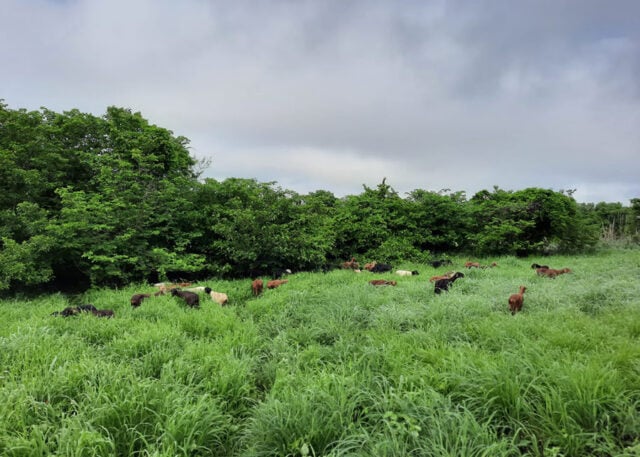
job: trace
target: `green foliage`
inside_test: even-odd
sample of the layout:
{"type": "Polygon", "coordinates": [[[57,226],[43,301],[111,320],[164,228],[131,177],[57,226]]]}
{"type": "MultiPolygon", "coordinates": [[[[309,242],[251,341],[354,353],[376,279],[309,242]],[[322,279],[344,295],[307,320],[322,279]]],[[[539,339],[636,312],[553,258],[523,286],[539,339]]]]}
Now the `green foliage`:
{"type": "Polygon", "coordinates": [[[203,278],[214,275],[221,277],[269,276],[276,269],[315,270],[356,256],[384,262],[423,261],[432,253],[511,254],[578,252],[594,246],[603,227],[614,237],[632,238],[637,228],[638,202],[628,209],[617,204],[577,205],[570,192],[531,188],[518,191],[484,190],[467,200],[464,192],[414,190],[403,199],[384,179],[375,189],[364,186],[362,194],[337,198],[326,190],[304,195],[252,179],[231,178],[220,182],[210,179],[198,182],[197,163],[189,154],[188,140],[150,123],[138,113],[111,106],[99,117],[73,110],[66,112],[12,110],[0,101],[0,240],[0,290],[13,292],[39,285],[58,290],[79,290],[94,285],[124,285],[132,282],[203,278]]]}
{"type": "Polygon", "coordinates": [[[597,234],[582,216],[575,201],[570,197],[562,193],[536,188],[530,188],[515,192],[505,191],[495,187],[493,192],[483,191],[477,192],[470,201],[470,208],[475,220],[471,238],[474,251],[483,254],[513,254],[524,255],[548,251],[554,247],[557,252],[575,252],[595,244],[597,240],[597,234]]]}
{"type": "Polygon", "coordinates": [[[391,234],[387,224],[388,213],[386,212],[384,202],[376,192],[366,192],[359,196],[347,196],[338,206],[335,219],[336,235],[336,258],[349,258],[353,255],[362,254],[377,247],[385,241],[391,234]]]}
{"type": "Polygon", "coordinates": [[[469,247],[467,237],[471,223],[468,206],[464,193],[453,193],[446,195],[444,191],[437,193],[418,189],[409,193],[407,209],[411,223],[415,246],[421,250],[441,253],[458,251],[469,247]]]}
{"type": "Polygon", "coordinates": [[[225,276],[255,276],[264,272],[269,275],[273,268],[311,269],[324,263],[326,254],[333,246],[333,225],[332,212],[335,199],[330,193],[318,193],[303,197],[293,192],[285,191],[271,183],[259,183],[255,180],[231,178],[220,182],[208,178],[199,189],[196,199],[200,214],[198,226],[203,230],[202,240],[205,244],[200,248],[207,253],[207,261],[213,273],[225,276]]]}
{"type": "Polygon", "coordinates": [[[4,290],[9,289],[13,282],[19,281],[27,285],[38,285],[46,282],[52,277],[53,273],[50,262],[47,260],[48,254],[54,242],[52,238],[41,235],[36,235],[25,241],[19,243],[9,238],[2,238],[2,248],[0,251],[0,290],[4,290]]]}
{"type": "Polygon", "coordinates": [[[409,239],[397,237],[390,237],[382,243],[379,247],[370,250],[365,254],[365,258],[376,259],[381,262],[389,262],[395,264],[405,261],[422,262],[426,262],[429,256],[429,251],[420,251],[413,245],[409,239]]]}
{"type": "Polygon", "coordinates": [[[619,240],[628,240],[637,243],[640,239],[638,232],[640,217],[640,199],[631,199],[631,207],[626,207],[619,203],[607,203],[605,202],[580,204],[580,210],[583,216],[594,228],[594,230],[599,230],[601,239],[607,242],[613,242],[619,240]]]}
{"type": "Polygon", "coordinates": [[[185,230],[184,216],[172,204],[189,211],[187,202],[196,178],[192,170],[195,162],[189,155],[186,138],[172,136],[170,131],[151,125],[138,113],[111,106],[102,118],[74,111],[58,114],[45,109],[39,112],[13,111],[0,104],[0,162],[3,166],[0,178],[0,219],[5,240],[0,257],[15,258],[17,246],[21,246],[22,266],[1,265],[3,287],[10,283],[27,285],[50,280],[76,282],[86,275],[93,284],[119,284],[142,279],[151,272],[165,271],[177,263],[187,263],[191,269],[202,268],[202,255],[184,252],[190,238],[197,235],[185,230]],[[169,252],[170,263],[156,265],[159,256],[153,254],[153,247],[169,252]],[[170,224],[165,215],[167,205],[176,212],[169,215],[170,224]]]}
{"type": "Polygon", "coordinates": [[[349,258],[353,255],[363,255],[368,256],[380,254],[386,259],[399,258],[402,252],[395,253],[391,252],[393,248],[402,246],[402,250],[412,258],[416,258],[420,256],[418,225],[409,210],[410,206],[409,202],[399,197],[396,191],[383,180],[375,190],[364,186],[364,192],[358,196],[349,196],[342,200],[337,209],[335,218],[336,240],[336,250],[338,258],[349,258]]]}

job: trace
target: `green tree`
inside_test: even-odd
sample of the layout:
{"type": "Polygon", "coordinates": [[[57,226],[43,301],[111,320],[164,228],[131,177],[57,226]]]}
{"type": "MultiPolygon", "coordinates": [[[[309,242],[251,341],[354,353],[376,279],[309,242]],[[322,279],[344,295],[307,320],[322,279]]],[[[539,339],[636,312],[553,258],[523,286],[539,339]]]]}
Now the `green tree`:
{"type": "Polygon", "coordinates": [[[633,198],[630,200],[631,206],[631,214],[632,218],[631,227],[631,232],[633,236],[637,237],[640,231],[640,198],[633,198]]]}
{"type": "Polygon", "coordinates": [[[176,137],[168,130],[152,125],[139,114],[120,108],[110,107],[102,118],[74,111],[58,114],[45,109],[35,112],[9,109],[0,104],[0,164],[5,166],[0,175],[0,218],[3,239],[0,258],[13,258],[21,251],[24,268],[5,262],[0,263],[1,287],[6,289],[13,284],[29,284],[50,279],[62,283],[118,284],[142,279],[152,271],[165,271],[177,268],[196,270],[202,267],[203,257],[188,250],[190,238],[198,235],[186,229],[192,209],[191,201],[198,178],[193,171],[196,162],[190,157],[185,137],[176,137]]]}
{"type": "Polygon", "coordinates": [[[441,253],[459,251],[466,246],[469,227],[471,222],[467,210],[466,200],[464,192],[445,193],[449,190],[436,192],[419,189],[408,193],[408,199],[410,203],[410,218],[414,221],[411,225],[415,230],[416,245],[420,250],[441,253]]]}
{"type": "Polygon", "coordinates": [[[197,272],[203,268],[205,258],[188,250],[189,241],[195,234],[185,229],[185,221],[194,210],[190,197],[197,182],[192,170],[195,163],[188,153],[186,138],[172,136],[170,131],[150,124],[139,114],[110,106],[104,118],[103,130],[105,143],[101,153],[88,158],[94,171],[92,179],[92,193],[70,187],[57,189],[63,204],[59,216],[52,224],[51,230],[60,241],[60,248],[69,260],[74,260],[82,271],[89,272],[92,284],[119,284],[144,279],[154,272],[161,277],[174,270],[197,272]]]}
{"type": "Polygon", "coordinates": [[[316,269],[321,267],[329,261],[334,260],[333,251],[336,245],[335,222],[335,216],[338,200],[331,192],[324,190],[319,190],[303,196],[296,202],[294,218],[286,229],[291,235],[292,244],[287,264],[297,269],[316,269]]]}
{"type": "Polygon", "coordinates": [[[515,254],[522,255],[553,250],[558,251],[575,251],[594,244],[597,240],[597,235],[579,210],[578,206],[573,198],[560,192],[537,188],[530,188],[515,192],[502,190],[495,186],[493,193],[485,190],[475,194],[469,203],[475,222],[470,237],[476,252],[486,254],[515,254]]]}
{"type": "Polygon", "coordinates": [[[632,207],[624,207],[621,202],[614,203],[600,202],[595,204],[582,204],[583,208],[588,212],[592,219],[600,228],[601,238],[609,240],[623,238],[634,233],[634,216],[632,207]]]}
{"type": "MultiPolygon", "coordinates": [[[[381,246],[392,234],[391,212],[398,213],[394,207],[400,199],[396,192],[383,181],[375,190],[363,185],[364,192],[356,196],[348,196],[341,200],[337,208],[335,224],[336,228],[336,258],[345,259],[354,256],[361,256],[381,246]]],[[[400,221],[394,221],[393,226],[398,227],[400,221]]]]}
{"type": "Polygon", "coordinates": [[[197,251],[206,253],[207,264],[213,274],[231,277],[269,275],[276,268],[290,268],[295,270],[314,269],[325,263],[327,252],[331,250],[334,242],[333,227],[333,210],[337,199],[329,192],[320,191],[304,196],[280,188],[271,183],[260,183],[253,179],[230,178],[221,182],[207,178],[199,190],[196,200],[199,210],[198,225],[203,228],[203,236],[199,238],[197,251]]]}
{"type": "Polygon", "coordinates": [[[364,192],[357,196],[348,196],[341,200],[337,210],[335,219],[336,235],[336,251],[338,258],[345,259],[356,256],[388,262],[395,262],[412,259],[417,260],[423,259],[427,253],[421,249],[424,245],[420,228],[420,221],[413,210],[415,203],[410,199],[403,199],[384,179],[375,189],[363,186],[364,192]]]}

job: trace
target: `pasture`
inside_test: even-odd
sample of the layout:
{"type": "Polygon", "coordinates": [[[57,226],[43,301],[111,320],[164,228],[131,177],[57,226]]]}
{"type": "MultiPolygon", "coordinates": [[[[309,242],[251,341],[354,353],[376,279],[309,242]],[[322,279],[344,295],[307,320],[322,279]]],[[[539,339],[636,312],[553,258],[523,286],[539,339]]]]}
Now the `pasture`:
{"type": "Polygon", "coordinates": [[[480,263],[498,262],[494,269],[465,269],[463,257],[441,268],[409,263],[394,265],[394,269],[418,270],[421,275],[404,277],[347,270],[287,275],[288,283],[254,298],[250,280],[200,282],[229,296],[229,305],[223,308],[202,293],[198,310],[169,295],[146,298],[139,308],[131,308],[130,299],[134,293],[152,293],[155,288],[143,284],[119,290],[92,290],[77,298],[54,295],[0,301],[0,455],[7,456],[447,456],[640,456],[640,250],[610,250],[591,255],[520,259],[509,257],[480,259],[480,263]],[[115,318],[107,319],[85,314],[66,318],[50,314],[80,302],[115,311],[115,318]],[[465,273],[448,291],[436,296],[429,277],[452,269],[465,273]],[[530,264],[543,261],[557,268],[569,267],[574,272],[551,279],[537,276],[530,264]],[[526,285],[522,312],[510,314],[508,298],[526,285]],[[372,278],[398,281],[396,287],[368,285],[372,278]]]}

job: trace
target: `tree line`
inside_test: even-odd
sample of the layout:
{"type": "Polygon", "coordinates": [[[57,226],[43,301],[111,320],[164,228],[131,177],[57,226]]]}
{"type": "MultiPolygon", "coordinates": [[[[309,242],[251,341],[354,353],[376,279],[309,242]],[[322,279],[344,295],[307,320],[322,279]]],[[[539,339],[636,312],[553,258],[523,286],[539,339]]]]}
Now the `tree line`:
{"type": "Polygon", "coordinates": [[[570,192],[536,188],[513,191],[499,189],[483,190],[468,198],[464,192],[415,190],[401,197],[384,179],[374,189],[363,185],[363,193],[339,198],[324,189],[303,195],[280,187],[274,182],[259,182],[254,179],[230,178],[222,181],[199,178],[200,163],[190,156],[187,138],[174,135],[172,131],[149,123],[137,112],[110,106],[101,117],[74,110],[59,113],[43,108],[37,112],[10,108],[0,100],[0,291],[18,291],[34,287],[46,290],[76,290],[96,286],[118,286],[133,282],[214,277],[249,277],[283,267],[299,270],[318,270],[354,256],[388,262],[423,261],[440,254],[498,255],[503,254],[525,255],[549,252],[574,252],[593,247],[612,220],[620,235],[637,233],[640,199],[633,199],[631,208],[616,204],[579,205],[570,192]]]}

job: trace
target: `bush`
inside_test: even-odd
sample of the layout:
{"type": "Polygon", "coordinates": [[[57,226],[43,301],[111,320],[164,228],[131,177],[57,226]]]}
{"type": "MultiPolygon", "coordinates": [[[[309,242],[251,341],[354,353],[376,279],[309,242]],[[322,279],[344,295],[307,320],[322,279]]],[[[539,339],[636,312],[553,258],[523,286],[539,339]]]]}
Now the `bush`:
{"type": "Polygon", "coordinates": [[[403,261],[411,261],[423,263],[427,262],[430,254],[429,251],[421,251],[414,246],[408,239],[393,237],[382,243],[379,247],[370,250],[366,253],[365,257],[391,263],[399,263],[403,261]]]}

